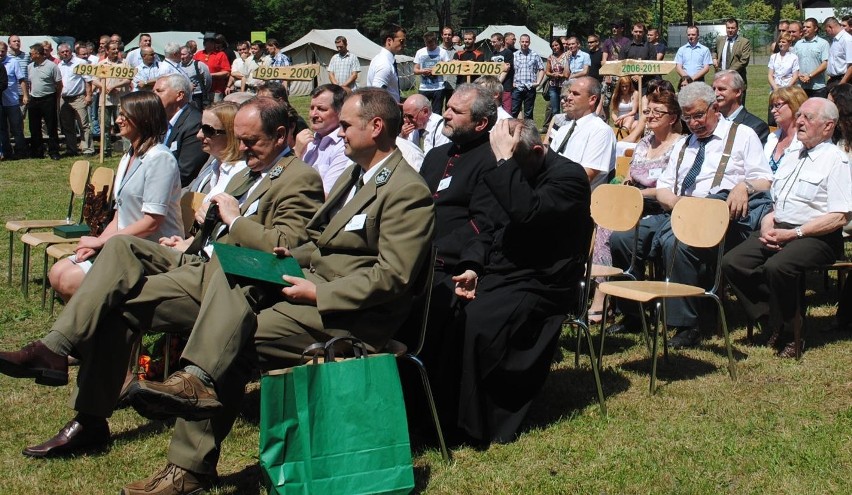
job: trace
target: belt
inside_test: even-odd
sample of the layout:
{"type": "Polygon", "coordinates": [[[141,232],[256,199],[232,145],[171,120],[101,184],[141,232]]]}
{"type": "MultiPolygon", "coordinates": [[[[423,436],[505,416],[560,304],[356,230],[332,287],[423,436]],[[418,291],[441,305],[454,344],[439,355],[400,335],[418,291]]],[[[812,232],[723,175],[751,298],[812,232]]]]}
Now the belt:
{"type": "Polygon", "coordinates": [[[80,94],[74,95],[62,95],[62,98],[67,100],[68,99],[73,99],[85,96],[84,92],[80,94]]]}
{"type": "Polygon", "coordinates": [[[55,92],[51,94],[43,96],[31,96],[30,99],[33,100],[37,100],[54,99],[56,96],[55,92]]]}

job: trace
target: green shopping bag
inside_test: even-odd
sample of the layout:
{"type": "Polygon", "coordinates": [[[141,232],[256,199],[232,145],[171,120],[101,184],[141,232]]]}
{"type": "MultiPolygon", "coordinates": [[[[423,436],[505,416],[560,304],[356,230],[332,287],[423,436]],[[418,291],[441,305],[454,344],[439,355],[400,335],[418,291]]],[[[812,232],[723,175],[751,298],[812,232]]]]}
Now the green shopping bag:
{"type": "MultiPolygon", "coordinates": [[[[360,357],[334,362],[333,347],[337,339],[332,339],[324,348],[326,362],[295,367],[281,372],[264,375],[261,382],[260,465],[269,494],[305,495],[405,494],[414,488],[413,470],[405,409],[395,356],[387,354],[367,355],[357,352],[360,357]]],[[[355,350],[364,348],[353,344],[355,350]]]]}

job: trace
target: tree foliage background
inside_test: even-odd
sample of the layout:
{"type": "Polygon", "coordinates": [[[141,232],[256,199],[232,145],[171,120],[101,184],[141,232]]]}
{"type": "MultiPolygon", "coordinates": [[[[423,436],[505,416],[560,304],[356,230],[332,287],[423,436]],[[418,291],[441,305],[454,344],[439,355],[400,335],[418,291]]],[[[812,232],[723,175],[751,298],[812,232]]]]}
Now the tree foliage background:
{"type": "MultiPolygon", "coordinates": [[[[145,31],[214,31],[222,33],[230,40],[247,39],[251,31],[267,31],[267,35],[287,44],[313,29],[356,28],[374,40],[383,25],[390,22],[401,23],[410,33],[409,51],[420,47],[419,34],[431,27],[451,25],[455,28],[481,28],[491,24],[524,24],[541,36],[548,37],[552,25],[567,25],[569,32],[584,35],[594,32],[606,34],[613,18],[659,25],[659,0],[630,0],[604,1],[591,4],[586,0],[503,0],[499,3],[483,0],[374,0],[370,2],[354,2],[347,0],[306,1],[302,0],[186,0],[179,2],[144,0],[117,3],[113,0],[33,0],[18,2],[3,1],[6,5],[0,5],[0,33],[69,35],[79,39],[96,40],[100,34],[120,33],[126,41],[145,31]]],[[[790,0],[693,0],[695,21],[730,17],[770,22],[777,18],[797,18],[801,15],[790,0]]],[[[664,0],[664,24],[686,21],[686,0],[664,0]]],[[[833,0],[835,6],[852,8],[852,0],[833,0]]]]}

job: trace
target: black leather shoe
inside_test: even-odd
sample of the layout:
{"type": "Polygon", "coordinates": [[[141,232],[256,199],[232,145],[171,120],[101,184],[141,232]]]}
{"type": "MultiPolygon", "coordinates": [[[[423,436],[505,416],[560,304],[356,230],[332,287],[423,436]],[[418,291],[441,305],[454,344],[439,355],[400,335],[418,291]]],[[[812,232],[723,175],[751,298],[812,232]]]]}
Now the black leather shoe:
{"type": "Polygon", "coordinates": [[[66,356],[57,354],[50,350],[40,341],[34,341],[16,352],[0,352],[0,373],[17,378],[34,378],[37,384],[52,386],[59,386],[68,384],[68,360],[66,356]]]}
{"type": "Polygon", "coordinates": [[[637,333],[641,331],[641,321],[625,316],[619,323],[611,325],[605,329],[606,335],[614,335],[624,333],[637,333]]]}
{"type": "Polygon", "coordinates": [[[98,421],[88,421],[85,426],[75,419],[68,422],[55,436],[43,443],[38,445],[27,447],[22,451],[23,455],[31,457],[52,457],[72,455],[81,453],[85,451],[101,449],[108,445],[110,438],[109,429],[106,419],[98,421]]]}
{"type": "Polygon", "coordinates": [[[50,157],[51,160],[57,161],[61,159],[60,155],[57,153],[50,153],[49,157],[50,157]]]}
{"type": "Polygon", "coordinates": [[[699,329],[692,327],[687,327],[681,329],[674,337],[669,340],[668,344],[669,348],[674,349],[693,348],[698,346],[701,341],[701,335],[699,329]]]}

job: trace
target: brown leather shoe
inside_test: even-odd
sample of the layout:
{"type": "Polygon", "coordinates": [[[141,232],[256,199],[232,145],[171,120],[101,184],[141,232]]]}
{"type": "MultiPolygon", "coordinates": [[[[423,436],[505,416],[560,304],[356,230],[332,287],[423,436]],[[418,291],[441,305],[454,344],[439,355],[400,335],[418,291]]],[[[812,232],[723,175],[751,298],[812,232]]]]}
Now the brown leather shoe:
{"type": "Polygon", "coordinates": [[[200,494],[212,486],[216,476],[201,475],[184,469],[170,463],[149,478],[132,483],[122,488],[121,495],[191,495],[200,494]]]}
{"type": "Polygon", "coordinates": [[[207,386],[197,377],[185,371],[177,371],[167,378],[164,382],[140,381],[131,385],[129,393],[129,400],[139,414],[150,419],[160,420],[176,416],[192,421],[208,419],[217,414],[222,408],[222,404],[218,400],[215,390],[207,386]]]}
{"type": "Polygon", "coordinates": [[[99,421],[88,421],[85,426],[75,419],[68,422],[54,437],[39,445],[27,447],[22,451],[23,455],[31,457],[53,457],[79,454],[86,451],[102,449],[107,446],[110,440],[109,428],[106,419],[99,421]]]}
{"type": "Polygon", "coordinates": [[[9,376],[19,378],[34,378],[36,383],[51,386],[60,386],[68,384],[68,362],[67,357],[55,353],[49,349],[40,341],[34,341],[17,351],[11,352],[0,352],[0,372],[9,376]]]}

